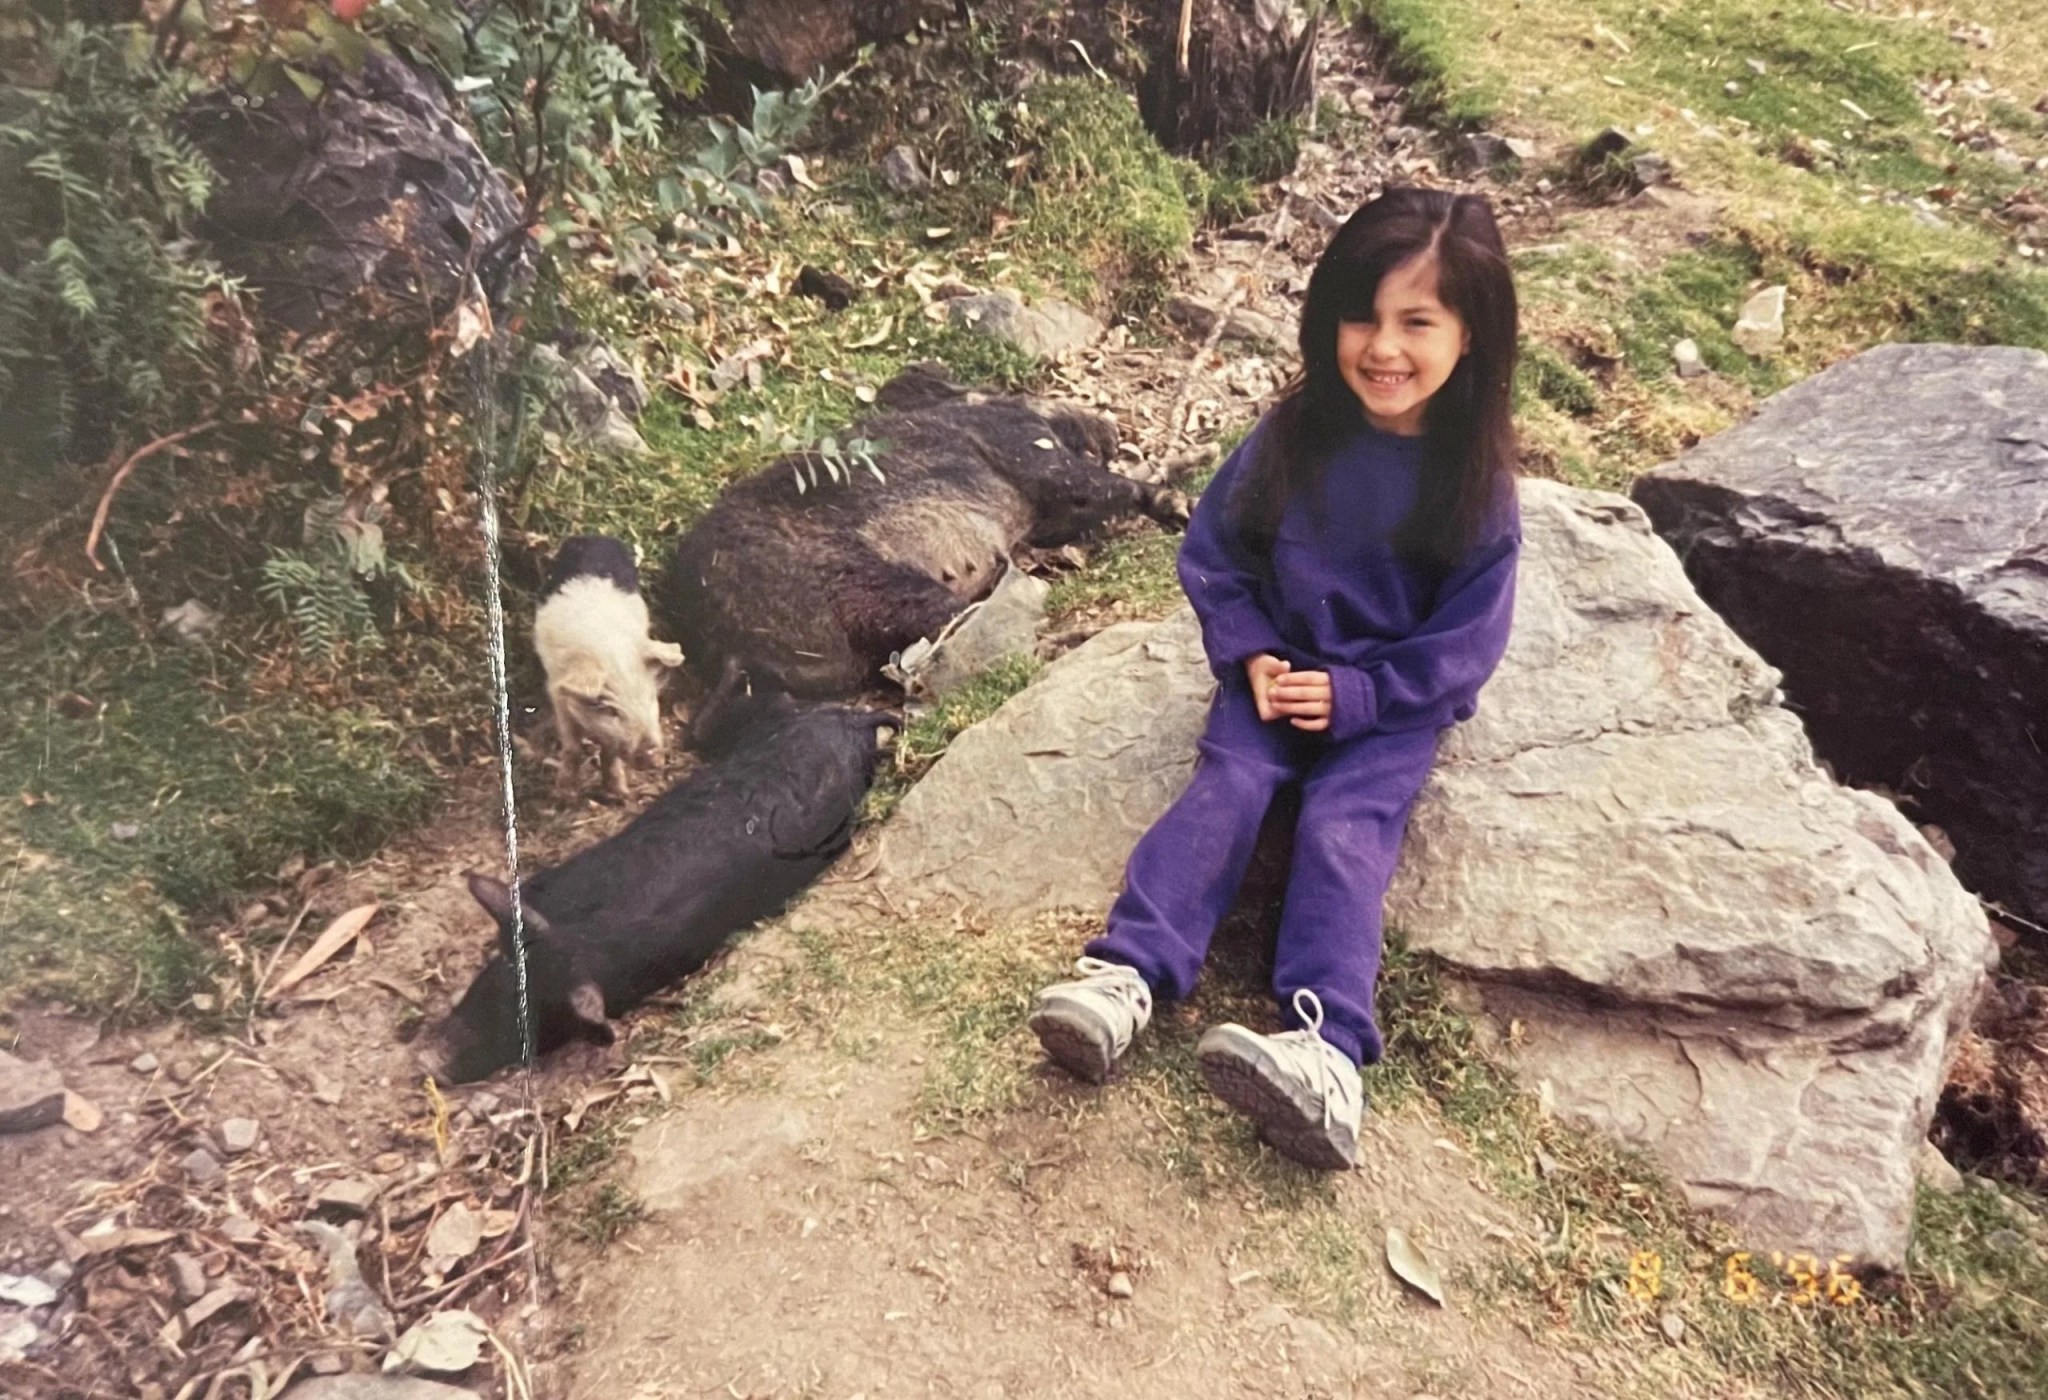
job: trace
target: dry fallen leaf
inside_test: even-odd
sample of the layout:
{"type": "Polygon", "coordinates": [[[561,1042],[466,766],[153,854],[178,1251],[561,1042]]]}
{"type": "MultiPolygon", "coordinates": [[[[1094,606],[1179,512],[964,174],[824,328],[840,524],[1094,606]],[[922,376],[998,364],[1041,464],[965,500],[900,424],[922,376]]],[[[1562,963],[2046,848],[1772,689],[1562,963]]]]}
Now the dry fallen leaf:
{"type": "Polygon", "coordinates": [[[429,1229],[426,1240],[426,1253],[431,1259],[447,1262],[457,1261],[466,1258],[478,1248],[482,1239],[482,1223],[477,1213],[461,1202],[457,1202],[441,1215],[429,1229]]]}
{"type": "Polygon", "coordinates": [[[1437,1267],[1424,1251],[1397,1228],[1389,1227],[1386,1233],[1385,1251],[1389,1265],[1400,1279],[1427,1296],[1440,1307],[1444,1305],[1443,1287],[1437,1267]]]}
{"type": "Polygon", "coordinates": [[[461,1372],[476,1364],[489,1331],[477,1315],[464,1308],[434,1314],[407,1330],[384,1360],[383,1368],[387,1373],[408,1366],[416,1370],[445,1374],[461,1372]]]}
{"type": "Polygon", "coordinates": [[[588,1110],[619,1096],[624,1090],[624,1084],[612,1083],[584,1091],[576,1105],[566,1112],[562,1121],[565,1131],[576,1132],[588,1110]]]}
{"type": "Polygon", "coordinates": [[[281,996],[320,968],[369,924],[381,907],[378,903],[372,902],[349,910],[334,919],[312,945],[274,985],[259,996],[281,996]]]}
{"type": "Polygon", "coordinates": [[[893,327],[893,316],[885,316],[877,329],[862,338],[849,342],[847,348],[852,349],[872,348],[881,345],[887,338],[893,327]]]}
{"type": "Polygon", "coordinates": [[[75,1265],[89,1258],[133,1248],[145,1248],[176,1239],[176,1231],[136,1227],[98,1231],[75,1237],[59,1227],[54,1232],[67,1259],[75,1265]]]}

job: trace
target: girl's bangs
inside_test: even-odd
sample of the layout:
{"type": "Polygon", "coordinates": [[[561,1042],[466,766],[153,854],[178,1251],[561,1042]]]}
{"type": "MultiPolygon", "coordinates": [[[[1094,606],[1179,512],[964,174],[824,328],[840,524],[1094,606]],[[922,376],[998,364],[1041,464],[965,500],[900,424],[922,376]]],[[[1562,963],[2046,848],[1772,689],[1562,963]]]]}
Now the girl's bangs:
{"type": "MultiPolygon", "coordinates": [[[[1375,246],[1359,249],[1358,255],[1333,268],[1327,303],[1338,323],[1370,321],[1373,317],[1375,301],[1380,283],[1388,273],[1413,258],[1431,252],[1434,242],[1425,228],[1421,240],[1378,241],[1375,246]]],[[[1439,277],[1447,282],[1448,274],[1439,255],[1439,277]]]]}
{"type": "Polygon", "coordinates": [[[1328,303],[1338,323],[1368,321],[1372,319],[1379,284],[1398,260],[1390,255],[1391,250],[1383,247],[1362,251],[1364,255],[1333,270],[1328,303]]]}

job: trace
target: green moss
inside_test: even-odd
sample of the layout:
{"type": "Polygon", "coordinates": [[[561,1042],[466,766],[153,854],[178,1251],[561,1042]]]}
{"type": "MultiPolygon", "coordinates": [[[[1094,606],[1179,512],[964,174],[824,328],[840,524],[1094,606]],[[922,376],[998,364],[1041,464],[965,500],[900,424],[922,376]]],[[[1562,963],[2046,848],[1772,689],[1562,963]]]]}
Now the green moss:
{"type": "Polygon", "coordinates": [[[1539,399],[1570,415],[1583,417],[1594,412],[1599,405],[1599,388],[1591,378],[1549,347],[1539,342],[1526,345],[1520,357],[1514,385],[1518,409],[1526,398],[1539,399]]]}

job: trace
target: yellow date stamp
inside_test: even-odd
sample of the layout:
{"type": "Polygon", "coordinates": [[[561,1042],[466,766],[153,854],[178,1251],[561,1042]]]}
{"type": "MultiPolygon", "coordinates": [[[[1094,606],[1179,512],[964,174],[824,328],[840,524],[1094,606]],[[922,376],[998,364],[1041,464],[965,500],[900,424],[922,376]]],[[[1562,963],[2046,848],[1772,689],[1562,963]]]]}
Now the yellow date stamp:
{"type": "MultiPolygon", "coordinates": [[[[1774,1252],[1769,1255],[1771,1278],[1758,1273],[1759,1258],[1752,1251],[1736,1251],[1723,1260],[1719,1282],[1721,1296],[1738,1305],[1747,1306],[1776,1302],[1802,1307],[1817,1306],[1852,1307],[1863,1300],[1862,1284],[1847,1268],[1853,1256],[1839,1255],[1824,1264],[1815,1254],[1774,1252]]],[[[1643,1302],[1655,1301],[1665,1294],[1664,1262],[1657,1252],[1638,1250],[1630,1259],[1626,1289],[1630,1297],[1643,1302]]]]}

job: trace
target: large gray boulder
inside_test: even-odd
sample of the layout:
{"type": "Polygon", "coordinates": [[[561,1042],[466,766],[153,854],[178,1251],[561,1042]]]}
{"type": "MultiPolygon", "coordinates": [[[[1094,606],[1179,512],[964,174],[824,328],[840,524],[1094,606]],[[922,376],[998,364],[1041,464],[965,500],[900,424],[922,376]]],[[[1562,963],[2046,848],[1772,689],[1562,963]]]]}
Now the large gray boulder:
{"type": "MultiPolygon", "coordinates": [[[[1560,1114],[1656,1154],[1697,1204],[1723,1213],[1756,1244],[1901,1263],[1911,1222],[1913,1151],[1928,1131],[1951,1038],[1961,1030],[1994,951],[1983,914],[1916,829],[1880,798],[1835,786],[1815,764],[1796,719],[1772,701],[1777,676],[1693,595],[1675,558],[1626,499],[1533,481],[1523,485],[1525,548],[1514,640],[1473,721],[1450,732],[1414,816],[1388,915],[1496,1020],[1524,1023],[1502,1052],[1560,1114]]],[[[1190,613],[1111,629],[1060,661],[987,722],[966,732],[905,800],[883,834],[877,874],[892,901],[947,896],[1007,918],[1064,906],[1105,910],[1132,844],[1186,782],[1211,685],[1190,613]]]]}
{"type": "Polygon", "coordinates": [[[928,775],[907,793],[883,833],[878,879],[900,900],[943,896],[1002,915],[1024,915],[1064,906],[1107,907],[1134,841],[1186,785],[1212,686],[1193,613],[1185,610],[1163,623],[1118,623],[1052,663],[1038,678],[988,719],[960,734],[928,775]]]}
{"type": "Polygon", "coordinates": [[[2048,354],[2020,349],[1896,344],[1867,351],[1772,397],[1752,420],[1718,435],[1637,481],[1633,494],[1678,553],[1701,596],[1784,675],[1785,691],[1820,752],[1846,780],[1895,787],[1919,820],[1942,826],[1956,848],[1956,872],[1966,885],[2038,925],[2048,925],[2048,447],[2048,354]]]}

